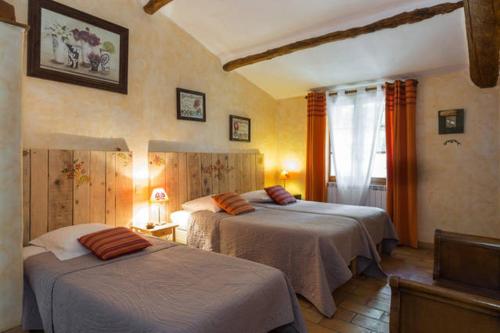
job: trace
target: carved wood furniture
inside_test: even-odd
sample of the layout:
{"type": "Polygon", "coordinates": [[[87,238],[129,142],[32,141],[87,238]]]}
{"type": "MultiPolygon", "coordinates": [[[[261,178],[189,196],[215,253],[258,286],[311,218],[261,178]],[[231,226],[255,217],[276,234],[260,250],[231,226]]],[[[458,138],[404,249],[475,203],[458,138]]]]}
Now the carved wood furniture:
{"type": "Polygon", "coordinates": [[[451,333],[468,333],[472,332],[491,333],[500,332],[500,301],[495,299],[480,296],[457,291],[432,285],[427,285],[392,276],[390,280],[391,292],[390,333],[419,333],[428,332],[451,333]]]}
{"type": "Polygon", "coordinates": [[[500,294],[500,240],[492,238],[469,235],[436,230],[434,244],[435,248],[434,271],[433,277],[437,282],[446,286],[446,282],[455,283],[454,287],[459,284],[464,284],[471,287],[487,289],[492,291],[491,296],[496,297],[500,294]]]}

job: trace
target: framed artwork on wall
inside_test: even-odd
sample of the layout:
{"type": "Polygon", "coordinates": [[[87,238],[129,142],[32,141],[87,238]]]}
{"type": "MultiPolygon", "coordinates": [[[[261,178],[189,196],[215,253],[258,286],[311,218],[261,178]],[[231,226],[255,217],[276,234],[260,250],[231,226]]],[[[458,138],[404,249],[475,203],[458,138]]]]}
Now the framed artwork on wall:
{"type": "Polygon", "coordinates": [[[128,29],[72,8],[50,0],[29,0],[28,18],[30,27],[28,39],[28,75],[35,77],[127,94],[128,70],[128,29]]]}
{"type": "Polygon", "coordinates": [[[439,134],[451,134],[464,133],[464,109],[453,109],[451,110],[443,110],[438,112],[439,134]]]}
{"type": "Polygon", "coordinates": [[[206,103],[205,94],[200,92],[179,88],[177,88],[177,119],[206,122],[206,103]]]}
{"type": "Polygon", "coordinates": [[[230,115],[229,119],[230,139],[232,141],[236,141],[251,142],[251,119],[234,115],[230,115]]]}

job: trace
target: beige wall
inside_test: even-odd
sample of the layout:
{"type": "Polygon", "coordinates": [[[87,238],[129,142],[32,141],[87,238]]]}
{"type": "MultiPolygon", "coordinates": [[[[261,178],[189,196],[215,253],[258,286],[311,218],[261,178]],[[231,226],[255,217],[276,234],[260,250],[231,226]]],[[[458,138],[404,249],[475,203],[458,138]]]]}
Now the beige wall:
{"type": "Polygon", "coordinates": [[[21,306],[22,268],[21,246],[22,242],[21,177],[21,99],[20,93],[21,87],[21,60],[22,44],[24,36],[24,29],[0,22],[0,158],[0,332],[16,325],[20,318],[21,306]]]}
{"type": "Polygon", "coordinates": [[[419,237],[421,241],[432,242],[434,229],[439,228],[446,230],[500,238],[500,126],[500,109],[499,88],[491,89],[479,89],[472,84],[466,71],[450,73],[419,78],[417,98],[417,147],[418,169],[418,205],[419,237]],[[437,113],[440,109],[465,108],[465,133],[456,135],[439,135],[437,127],[437,113]],[[453,138],[463,143],[460,147],[453,145],[442,146],[444,141],[453,138]]]}
{"type": "MultiPolygon", "coordinates": [[[[453,231],[497,237],[500,237],[500,88],[490,89],[479,89],[470,82],[467,71],[459,71],[451,73],[436,74],[418,78],[417,124],[418,192],[419,201],[418,205],[419,241],[432,242],[434,230],[438,228],[453,231]],[[465,108],[465,133],[458,135],[438,135],[437,118],[437,111],[452,108],[465,108]],[[451,137],[459,140],[463,145],[458,148],[454,145],[443,146],[443,142],[451,137]]],[[[304,192],[304,173],[306,153],[306,100],[302,97],[278,100],[278,152],[280,166],[284,164],[287,159],[299,161],[300,174],[290,182],[290,190],[304,192]]]]}
{"type": "MultiPolygon", "coordinates": [[[[189,149],[206,151],[216,149],[221,152],[236,149],[258,149],[266,155],[267,184],[274,183],[274,166],[276,158],[276,136],[275,113],[278,102],[238,74],[224,72],[218,59],[190,36],[160,13],[152,16],[145,14],[137,0],[61,0],[60,2],[123,26],[129,28],[129,94],[125,95],[29,77],[24,77],[23,106],[24,115],[23,134],[25,147],[88,149],[111,148],[127,145],[135,154],[134,175],[137,187],[135,212],[137,219],[144,220],[145,205],[140,203],[147,195],[146,190],[147,164],[146,157],[149,139],[173,142],[184,148],[188,142],[189,149]],[[205,92],[207,97],[207,123],[176,120],[176,87],[205,92]],[[247,116],[252,119],[252,143],[229,142],[228,114],[247,116]]],[[[27,0],[13,0],[19,21],[25,22],[27,14],[27,0]]]]}
{"type": "Polygon", "coordinates": [[[278,146],[278,169],[287,169],[290,173],[291,178],[287,183],[287,189],[294,194],[300,193],[304,198],[305,192],[305,178],[307,134],[307,101],[303,96],[293,98],[278,100],[277,124],[278,146]]]}

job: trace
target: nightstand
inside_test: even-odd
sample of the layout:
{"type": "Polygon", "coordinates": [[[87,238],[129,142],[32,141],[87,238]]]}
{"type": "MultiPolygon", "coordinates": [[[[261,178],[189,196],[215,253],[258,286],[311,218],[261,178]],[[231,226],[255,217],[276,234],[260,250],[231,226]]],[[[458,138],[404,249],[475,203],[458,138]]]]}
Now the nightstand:
{"type": "Polygon", "coordinates": [[[298,200],[301,200],[302,199],[302,195],[300,194],[294,194],[293,197],[298,200]]]}
{"type": "Polygon", "coordinates": [[[131,230],[142,234],[156,237],[160,238],[164,238],[170,235],[172,235],[172,241],[176,242],[176,229],[179,225],[172,223],[168,223],[164,224],[155,226],[153,229],[147,229],[135,226],[131,226],[130,228],[131,230]]]}

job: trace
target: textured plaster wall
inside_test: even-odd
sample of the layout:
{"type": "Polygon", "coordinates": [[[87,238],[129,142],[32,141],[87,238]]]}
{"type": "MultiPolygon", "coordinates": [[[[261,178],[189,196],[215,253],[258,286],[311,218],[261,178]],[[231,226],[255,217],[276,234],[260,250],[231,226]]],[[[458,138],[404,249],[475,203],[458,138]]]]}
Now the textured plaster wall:
{"type": "MultiPolygon", "coordinates": [[[[24,77],[23,104],[24,117],[23,126],[24,147],[90,149],[111,149],[117,146],[127,147],[135,153],[134,173],[136,186],[135,211],[138,220],[145,219],[145,206],[143,202],[147,197],[147,162],[146,157],[149,140],[168,141],[171,147],[188,147],[193,151],[227,151],[237,149],[259,149],[266,156],[267,184],[274,182],[276,151],[276,131],[275,114],[278,102],[238,74],[224,72],[218,59],[189,35],[160,13],[151,16],[144,13],[138,0],[60,0],[60,2],[120,25],[129,28],[129,94],[125,95],[29,77],[24,77]],[[207,101],[207,123],[176,120],[176,86],[206,93],[207,101]],[[229,113],[252,118],[252,143],[239,143],[229,141],[229,113]]],[[[25,23],[27,15],[27,0],[12,0],[19,20],[25,23]]]]}
{"type": "Polygon", "coordinates": [[[307,135],[307,101],[303,96],[293,98],[278,100],[277,124],[278,146],[278,154],[279,168],[289,170],[291,178],[287,183],[287,189],[294,194],[299,194],[305,195],[305,179],[306,157],[307,135]]]}
{"type": "Polygon", "coordinates": [[[418,169],[418,202],[419,240],[432,243],[434,230],[438,228],[453,231],[500,238],[500,97],[499,88],[489,89],[480,89],[473,85],[466,70],[452,73],[419,78],[417,98],[417,147],[418,169]],[[454,135],[438,135],[437,112],[441,109],[465,108],[465,133],[454,135]],[[459,147],[453,144],[444,146],[443,142],[448,139],[456,139],[463,144],[459,147]]]}
{"type": "Polygon", "coordinates": [[[0,22],[0,173],[0,332],[16,325],[19,321],[21,309],[22,267],[21,246],[22,242],[21,179],[21,62],[22,43],[24,36],[24,29],[0,22]]]}

